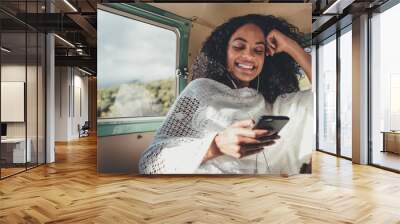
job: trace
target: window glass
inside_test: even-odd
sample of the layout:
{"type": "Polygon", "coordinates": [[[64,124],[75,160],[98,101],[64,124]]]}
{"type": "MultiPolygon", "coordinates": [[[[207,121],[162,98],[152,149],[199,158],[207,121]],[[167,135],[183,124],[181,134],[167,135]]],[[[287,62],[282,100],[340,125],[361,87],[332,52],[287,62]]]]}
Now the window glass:
{"type": "Polygon", "coordinates": [[[341,145],[340,149],[343,156],[351,158],[352,156],[352,34],[351,30],[341,35],[340,40],[340,104],[341,138],[341,145]]]}
{"type": "Polygon", "coordinates": [[[98,63],[98,117],[103,118],[138,117],[154,117],[165,116],[176,97],[177,81],[175,73],[177,66],[177,34],[173,31],[159,26],[153,25],[134,19],[99,10],[98,13],[98,24],[102,25],[98,27],[98,61],[102,63],[98,63]]]}
{"type": "Polygon", "coordinates": [[[38,33],[34,32],[27,32],[26,36],[27,40],[27,53],[26,86],[26,90],[27,94],[26,101],[27,131],[28,151],[32,152],[27,154],[32,158],[28,158],[27,167],[30,168],[36,166],[38,162],[38,141],[37,137],[38,133],[38,107],[37,109],[38,103],[38,65],[37,67],[38,59],[38,33]]]}
{"type": "Polygon", "coordinates": [[[400,73],[392,73],[394,74],[390,74],[390,121],[390,130],[400,130],[400,101],[398,97],[399,95],[400,97],[400,73]]]}
{"type": "Polygon", "coordinates": [[[372,163],[393,169],[400,170],[400,107],[399,103],[400,87],[400,69],[398,57],[398,52],[400,52],[400,43],[399,45],[400,33],[393,27],[397,27],[400,20],[400,4],[397,5],[379,14],[374,15],[371,19],[371,23],[372,35],[371,39],[372,43],[371,54],[372,66],[371,81],[371,113],[372,155],[372,163]]]}
{"type": "Polygon", "coordinates": [[[318,114],[318,148],[321,150],[333,153],[336,153],[336,40],[334,37],[333,40],[329,42],[319,46],[318,51],[318,107],[319,105],[318,114]]]}
{"type": "Polygon", "coordinates": [[[31,148],[30,146],[32,142],[30,138],[27,139],[26,133],[27,125],[25,115],[26,110],[25,103],[25,99],[27,68],[26,58],[27,58],[26,32],[4,33],[1,34],[1,83],[0,87],[1,93],[0,105],[1,117],[1,123],[4,129],[0,146],[0,160],[1,178],[26,170],[26,162],[31,162],[31,148]]]}

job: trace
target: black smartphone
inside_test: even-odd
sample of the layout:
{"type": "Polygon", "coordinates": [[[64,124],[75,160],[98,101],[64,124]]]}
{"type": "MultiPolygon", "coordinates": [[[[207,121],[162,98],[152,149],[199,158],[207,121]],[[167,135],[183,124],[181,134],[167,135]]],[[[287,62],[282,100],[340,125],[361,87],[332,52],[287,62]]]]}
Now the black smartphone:
{"type": "Polygon", "coordinates": [[[262,129],[267,130],[271,132],[268,136],[264,136],[256,139],[260,141],[260,143],[252,144],[247,144],[243,145],[245,150],[248,151],[256,151],[262,149],[262,147],[272,144],[273,139],[274,140],[279,139],[278,133],[288,122],[289,121],[289,117],[285,116],[261,116],[257,121],[255,127],[254,125],[253,129],[262,129]]]}
{"type": "Polygon", "coordinates": [[[254,129],[263,129],[267,130],[271,132],[277,133],[286,125],[289,120],[289,117],[285,116],[261,116],[258,120],[256,124],[253,128],[254,129]]]}

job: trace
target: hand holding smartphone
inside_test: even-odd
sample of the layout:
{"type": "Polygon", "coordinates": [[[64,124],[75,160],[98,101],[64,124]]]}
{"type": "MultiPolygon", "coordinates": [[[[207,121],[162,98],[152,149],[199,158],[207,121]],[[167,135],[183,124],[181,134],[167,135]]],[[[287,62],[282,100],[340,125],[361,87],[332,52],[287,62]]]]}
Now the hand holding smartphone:
{"type": "Polygon", "coordinates": [[[285,116],[261,116],[256,123],[256,125],[252,128],[255,129],[262,129],[274,132],[274,133],[278,133],[287,123],[289,121],[289,117],[285,116]]]}
{"type": "Polygon", "coordinates": [[[245,150],[248,151],[256,150],[261,148],[265,146],[273,144],[273,141],[280,138],[278,134],[283,127],[288,123],[289,119],[289,117],[285,116],[261,116],[257,121],[255,127],[254,125],[253,129],[261,129],[268,130],[270,134],[269,135],[258,138],[256,139],[260,141],[260,143],[254,144],[248,144],[244,145],[245,150]]]}

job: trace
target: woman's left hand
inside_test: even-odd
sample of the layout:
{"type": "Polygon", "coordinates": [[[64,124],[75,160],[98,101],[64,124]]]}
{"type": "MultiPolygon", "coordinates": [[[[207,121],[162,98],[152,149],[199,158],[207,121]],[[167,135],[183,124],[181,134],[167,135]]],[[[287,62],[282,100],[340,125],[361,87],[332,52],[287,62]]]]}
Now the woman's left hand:
{"type": "Polygon", "coordinates": [[[284,52],[290,54],[291,50],[296,46],[294,45],[298,45],[297,42],[296,42],[279,31],[275,29],[273,29],[266,37],[266,48],[267,56],[273,56],[274,54],[284,52]]]}
{"type": "Polygon", "coordinates": [[[305,52],[301,46],[297,42],[275,29],[273,29],[266,37],[266,56],[274,56],[274,54],[284,52],[291,56],[300,66],[306,74],[311,83],[312,78],[311,71],[311,56],[305,52]]]}

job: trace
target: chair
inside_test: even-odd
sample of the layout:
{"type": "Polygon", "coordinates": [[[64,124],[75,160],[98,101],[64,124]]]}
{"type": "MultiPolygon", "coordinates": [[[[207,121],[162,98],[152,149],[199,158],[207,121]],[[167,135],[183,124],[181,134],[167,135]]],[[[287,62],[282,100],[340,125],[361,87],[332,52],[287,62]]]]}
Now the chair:
{"type": "Polygon", "coordinates": [[[89,134],[90,124],[89,126],[89,121],[85,121],[84,125],[80,127],[80,125],[78,125],[79,138],[82,137],[87,137],[89,134]]]}

